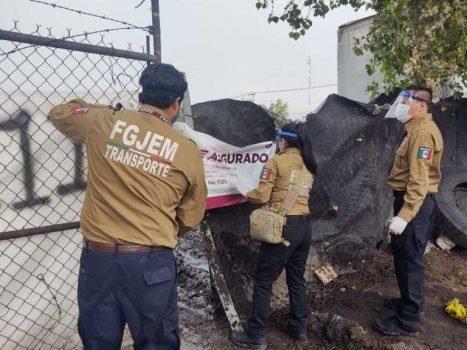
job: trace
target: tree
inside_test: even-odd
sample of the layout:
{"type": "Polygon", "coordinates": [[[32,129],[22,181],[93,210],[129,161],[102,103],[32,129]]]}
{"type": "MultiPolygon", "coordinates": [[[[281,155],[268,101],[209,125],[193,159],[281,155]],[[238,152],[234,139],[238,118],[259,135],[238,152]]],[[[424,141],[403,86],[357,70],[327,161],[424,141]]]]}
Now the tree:
{"type": "Polygon", "coordinates": [[[427,85],[434,89],[440,85],[461,92],[467,84],[467,0],[350,0],[289,0],[278,14],[274,6],[278,0],[257,0],[256,5],[257,9],[270,9],[268,21],[275,23],[280,21],[287,22],[292,29],[288,36],[296,40],[303,36],[312,25],[311,17],[315,16],[325,17],[328,12],[342,6],[349,5],[356,10],[363,7],[376,11],[369,33],[363,37],[354,39],[354,53],[361,56],[365,50],[373,55],[366,67],[369,76],[378,70],[384,75],[383,87],[374,82],[368,86],[368,91],[374,96],[382,90],[389,92],[412,83],[427,85]]]}
{"type": "Polygon", "coordinates": [[[262,107],[269,110],[276,115],[280,117],[287,118],[289,113],[288,110],[288,103],[283,101],[282,99],[277,99],[275,102],[273,101],[270,102],[269,108],[265,107],[267,106],[262,105],[262,107]]]}

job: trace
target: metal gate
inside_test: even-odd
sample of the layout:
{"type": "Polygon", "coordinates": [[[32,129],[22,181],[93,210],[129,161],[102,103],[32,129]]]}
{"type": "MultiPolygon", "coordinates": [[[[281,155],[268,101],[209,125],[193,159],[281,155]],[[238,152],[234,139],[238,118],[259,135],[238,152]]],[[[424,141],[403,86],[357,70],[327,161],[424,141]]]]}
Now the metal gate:
{"type": "MultiPolygon", "coordinates": [[[[81,239],[79,232],[79,215],[86,185],[86,155],[83,147],[72,143],[56,130],[47,119],[47,112],[55,105],[76,97],[84,98],[87,102],[114,105],[119,102],[136,106],[140,72],[150,62],[159,62],[159,57],[140,52],[116,49],[104,42],[104,35],[90,34],[71,35],[69,31],[66,40],[54,38],[50,30],[39,27],[31,34],[20,33],[16,25],[11,31],[0,30],[0,349],[68,349],[81,346],[77,334],[77,285],[81,239]]],[[[148,50],[149,36],[142,51],[148,50]]]]}

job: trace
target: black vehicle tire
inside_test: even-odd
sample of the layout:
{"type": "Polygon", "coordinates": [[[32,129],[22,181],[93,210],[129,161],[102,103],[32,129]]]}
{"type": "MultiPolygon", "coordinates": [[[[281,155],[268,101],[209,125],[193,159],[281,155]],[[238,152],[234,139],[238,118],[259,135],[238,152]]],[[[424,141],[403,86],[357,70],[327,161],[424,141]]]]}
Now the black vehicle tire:
{"type": "Polygon", "coordinates": [[[444,235],[463,248],[467,248],[467,168],[458,167],[454,168],[446,168],[442,170],[442,177],[438,193],[434,197],[436,205],[436,222],[444,235]]]}

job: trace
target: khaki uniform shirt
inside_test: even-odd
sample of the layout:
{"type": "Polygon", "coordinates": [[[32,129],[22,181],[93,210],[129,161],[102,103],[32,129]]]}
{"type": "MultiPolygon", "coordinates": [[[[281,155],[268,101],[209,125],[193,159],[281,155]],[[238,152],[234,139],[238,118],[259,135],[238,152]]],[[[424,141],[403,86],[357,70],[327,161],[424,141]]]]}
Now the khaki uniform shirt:
{"type": "Polygon", "coordinates": [[[438,192],[438,187],[441,175],[440,170],[440,164],[443,148],[443,140],[439,129],[432,119],[431,113],[427,115],[411,120],[405,124],[404,128],[406,135],[396,153],[394,164],[390,173],[387,184],[395,190],[406,191],[404,198],[404,205],[397,215],[408,222],[414,218],[422,204],[427,194],[438,192]]]}
{"type": "MultiPolygon", "coordinates": [[[[89,165],[87,190],[81,215],[81,228],[85,239],[95,242],[129,244],[156,245],[175,248],[178,234],[196,227],[203,218],[207,193],[204,175],[204,169],[200,151],[194,143],[173,129],[171,125],[150,114],[136,111],[123,111],[115,112],[106,106],[88,104],[81,100],[73,100],[66,104],[57,106],[50,111],[49,118],[55,127],[77,143],[85,143],[89,165]]],[[[153,106],[143,105],[146,110],[162,112],[153,106]]]]}
{"type": "MultiPolygon", "coordinates": [[[[247,193],[247,198],[252,202],[258,204],[263,204],[268,203],[272,208],[279,209],[282,203],[286,197],[290,187],[297,182],[300,173],[304,164],[300,151],[296,148],[287,148],[285,151],[281,152],[267,161],[262,170],[259,187],[247,193]]],[[[308,200],[313,178],[306,168],[303,168],[306,172],[306,176],[301,177],[308,187],[308,191],[300,195],[294,204],[289,210],[287,215],[305,215],[309,214],[309,209],[308,200]]]]}

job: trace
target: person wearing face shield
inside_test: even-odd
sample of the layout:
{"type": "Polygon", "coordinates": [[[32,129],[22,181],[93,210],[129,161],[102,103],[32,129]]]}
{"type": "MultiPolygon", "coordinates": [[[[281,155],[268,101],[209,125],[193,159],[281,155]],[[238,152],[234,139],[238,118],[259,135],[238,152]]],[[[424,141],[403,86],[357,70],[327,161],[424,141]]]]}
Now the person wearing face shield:
{"type": "Polygon", "coordinates": [[[420,318],[424,302],[424,252],[431,233],[431,224],[434,207],[432,194],[437,192],[441,177],[440,164],[443,148],[443,141],[442,136],[430,113],[430,108],[432,93],[430,89],[422,86],[412,86],[406,90],[402,91],[384,118],[395,118],[404,124],[404,137],[396,152],[394,162],[387,183],[393,189],[394,199],[393,207],[395,216],[387,221],[386,226],[391,237],[391,244],[393,252],[395,272],[400,292],[400,298],[392,299],[387,302],[387,306],[395,309],[395,315],[389,318],[376,320],[376,329],[381,333],[387,335],[417,335],[420,323],[420,318]]]}
{"type": "Polygon", "coordinates": [[[291,245],[262,243],[258,257],[254,279],[253,301],[246,331],[241,333],[233,331],[232,338],[233,343],[240,346],[252,346],[257,349],[266,349],[266,329],[273,283],[285,268],[287,284],[289,290],[290,306],[288,329],[290,336],[296,341],[302,343],[306,341],[306,329],[307,307],[305,297],[305,281],[304,277],[305,267],[311,243],[311,223],[309,213],[309,193],[317,166],[312,154],[311,144],[305,141],[303,132],[304,124],[288,123],[277,132],[279,153],[267,161],[263,167],[258,188],[250,190],[236,178],[234,183],[241,194],[247,197],[250,202],[257,204],[266,204],[276,210],[280,208],[289,191],[289,188],[302,179],[306,186],[307,190],[303,191],[288,211],[286,217],[286,223],[283,229],[283,237],[291,245]]]}

